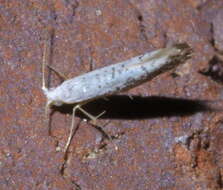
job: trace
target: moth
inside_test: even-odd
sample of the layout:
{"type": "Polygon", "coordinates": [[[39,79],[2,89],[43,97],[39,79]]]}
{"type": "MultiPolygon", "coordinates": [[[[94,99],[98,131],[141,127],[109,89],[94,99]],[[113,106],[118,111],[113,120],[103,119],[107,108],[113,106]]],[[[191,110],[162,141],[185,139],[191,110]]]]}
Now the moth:
{"type": "Polygon", "coordinates": [[[108,96],[131,88],[143,83],[144,82],[152,79],[158,75],[167,71],[174,68],[180,64],[185,62],[191,55],[192,50],[189,45],[185,43],[180,43],[182,44],[177,44],[170,47],[160,49],[137,56],[125,61],[107,66],[84,74],[65,81],[60,85],[54,88],[47,88],[45,81],[45,68],[47,64],[46,61],[45,54],[44,52],[42,68],[43,70],[42,89],[47,99],[46,109],[54,105],[57,106],[61,106],[63,104],[76,104],[73,108],[72,119],[69,136],[64,149],[65,153],[67,151],[71,142],[75,127],[75,113],[78,109],[80,111],[92,120],[95,120],[103,114],[103,113],[97,116],[93,116],[82,108],[81,106],[89,102],[99,98],[108,96]]]}

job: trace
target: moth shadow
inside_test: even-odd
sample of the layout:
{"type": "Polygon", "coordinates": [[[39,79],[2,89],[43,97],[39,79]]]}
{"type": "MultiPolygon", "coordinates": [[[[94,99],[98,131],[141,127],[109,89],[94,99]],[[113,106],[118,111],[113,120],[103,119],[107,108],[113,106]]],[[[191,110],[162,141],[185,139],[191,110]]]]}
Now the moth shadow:
{"type": "MultiPolygon", "coordinates": [[[[145,119],[163,117],[179,116],[183,116],[192,115],[196,113],[201,112],[213,111],[213,109],[208,105],[208,101],[202,100],[194,100],[179,98],[175,98],[155,96],[145,97],[138,96],[134,96],[130,97],[125,95],[115,95],[107,97],[106,99],[99,99],[91,102],[81,107],[85,110],[92,115],[96,116],[104,111],[106,112],[99,119],[126,119],[130,120],[139,119],[145,119]]],[[[72,114],[72,111],[75,104],[65,105],[58,107],[54,107],[54,111],[58,111],[65,114],[72,114]]],[[[76,115],[81,118],[87,118],[79,110],[76,115]]]]}

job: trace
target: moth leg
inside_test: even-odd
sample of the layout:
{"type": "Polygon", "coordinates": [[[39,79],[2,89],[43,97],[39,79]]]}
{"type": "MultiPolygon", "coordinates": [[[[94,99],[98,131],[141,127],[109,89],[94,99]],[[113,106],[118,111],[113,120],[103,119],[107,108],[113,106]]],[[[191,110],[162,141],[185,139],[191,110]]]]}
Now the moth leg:
{"type": "MultiPolygon", "coordinates": [[[[112,137],[103,130],[103,127],[99,126],[96,124],[96,120],[103,115],[106,111],[104,111],[97,116],[95,116],[97,117],[93,116],[84,110],[80,107],[79,106],[79,110],[80,110],[92,120],[92,122],[90,122],[91,125],[100,132],[103,136],[104,137],[111,141],[111,142],[115,148],[115,150],[119,150],[118,149],[117,145],[114,144],[112,140],[112,137]]],[[[105,125],[107,125],[106,123],[105,125]]]]}
{"type": "Polygon", "coordinates": [[[132,101],[134,99],[132,95],[128,95],[128,96],[132,101]]]}
{"type": "Polygon", "coordinates": [[[95,121],[105,113],[105,111],[104,111],[98,115],[96,116],[94,116],[89,113],[82,108],[80,107],[77,108],[88,117],[93,121],[95,121]]]}
{"type": "MultiPolygon", "coordinates": [[[[112,140],[111,136],[104,131],[102,127],[101,127],[96,124],[97,119],[103,115],[106,111],[104,111],[96,116],[94,116],[90,114],[82,108],[79,106],[78,109],[92,120],[92,122],[90,122],[91,125],[100,132],[101,132],[101,133],[104,137],[108,139],[112,142],[112,140]]],[[[115,144],[115,148],[117,149],[117,147],[115,144]]]]}
{"type": "Polygon", "coordinates": [[[74,134],[75,122],[75,114],[76,110],[81,106],[79,104],[77,105],[73,108],[72,116],[72,120],[70,130],[69,136],[67,142],[65,146],[64,152],[66,153],[70,145],[72,138],[74,134]]]}
{"type": "Polygon", "coordinates": [[[84,104],[79,104],[77,105],[73,108],[72,119],[70,130],[69,136],[66,144],[65,147],[64,151],[67,152],[68,149],[70,145],[72,138],[74,134],[75,124],[75,114],[77,109],[78,109],[88,117],[95,122],[99,117],[105,113],[105,111],[96,116],[94,116],[89,113],[82,108],[81,109],[81,105],[82,105],[84,104]]]}

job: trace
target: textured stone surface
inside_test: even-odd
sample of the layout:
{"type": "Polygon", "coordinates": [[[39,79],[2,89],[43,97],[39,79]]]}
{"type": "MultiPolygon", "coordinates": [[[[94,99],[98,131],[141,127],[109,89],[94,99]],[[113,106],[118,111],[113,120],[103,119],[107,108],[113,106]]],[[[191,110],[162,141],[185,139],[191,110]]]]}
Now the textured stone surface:
{"type": "Polygon", "coordinates": [[[223,52],[223,6],[218,12],[216,16],[213,21],[213,26],[214,36],[214,40],[216,48],[222,52],[223,52]]]}
{"type": "MultiPolygon", "coordinates": [[[[217,82],[211,77],[203,75],[201,71],[209,68],[209,62],[216,56],[221,59],[219,54],[222,50],[222,1],[161,0],[121,1],[78,0],[38,1],[4,1],[0,0],[0,116],[0,189],[68,189],[95,190],[104,189],[108,190],[119,189],[143,190],[180,189],[184,190],[195,189],[222,189],[223,162],[222,158],[223,112],[206,111],[206,107],[200,102],[195,100],[219,100],[223,99],[222,82],[217,82]],[[85,106],[92,114],[96,115],[106,109],[107,113],[98,122],[98,126],[103,126],[104,131],[111,136],[112,141],[107,139],[88,123],[82,121],[70,147],[70,152],[65,159],[64,154],[60,151],[64,146],[68,137],[71,118],[70,114],[71,108],[67,107],[57,108],[51,118],[51,135],[49,135],[44,115],[45,98],[41,90],[41,67],[44,43],[48,29],[54,29],[54,35],[52,41],[51,64],[68,77],[76,76],[89,71],[93,67],[94,69],[127,59],[142,53],[179,42],[187,42],[194,48],[193,58],[175,70],[174,74],[168,73],[162,75],[153,80],[121,94],[105,100],[97,101],[85,106]],[[127,95],[133,95],[132,101],[127,95]],[[196,101],[188,101],[184,99],[192,99],[196,101]]],[[[52,72],[50,86],[57,86],[61,80],[52,72]]],[[[212,107],[222,108],[222,101],[212,103],[212,107]]],[[[80,114],[77,121],[84,118],[80,114]]]]}

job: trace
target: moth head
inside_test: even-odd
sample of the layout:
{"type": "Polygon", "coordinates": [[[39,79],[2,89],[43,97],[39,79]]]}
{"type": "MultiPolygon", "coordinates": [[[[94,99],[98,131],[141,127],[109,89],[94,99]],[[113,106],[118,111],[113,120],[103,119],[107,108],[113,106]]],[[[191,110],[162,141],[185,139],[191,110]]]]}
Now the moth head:
{"type": "Polygon", "coordinates": [[[50,108],[50,107],[54,105],[56,106],[60,106],[64,103],[61,101],[60,101],[58,96],[54,89],[56,88],[46,89],[48,88],[42,88],[43,91],[46,96],[47,100],[46,107],[50,108]]]}

